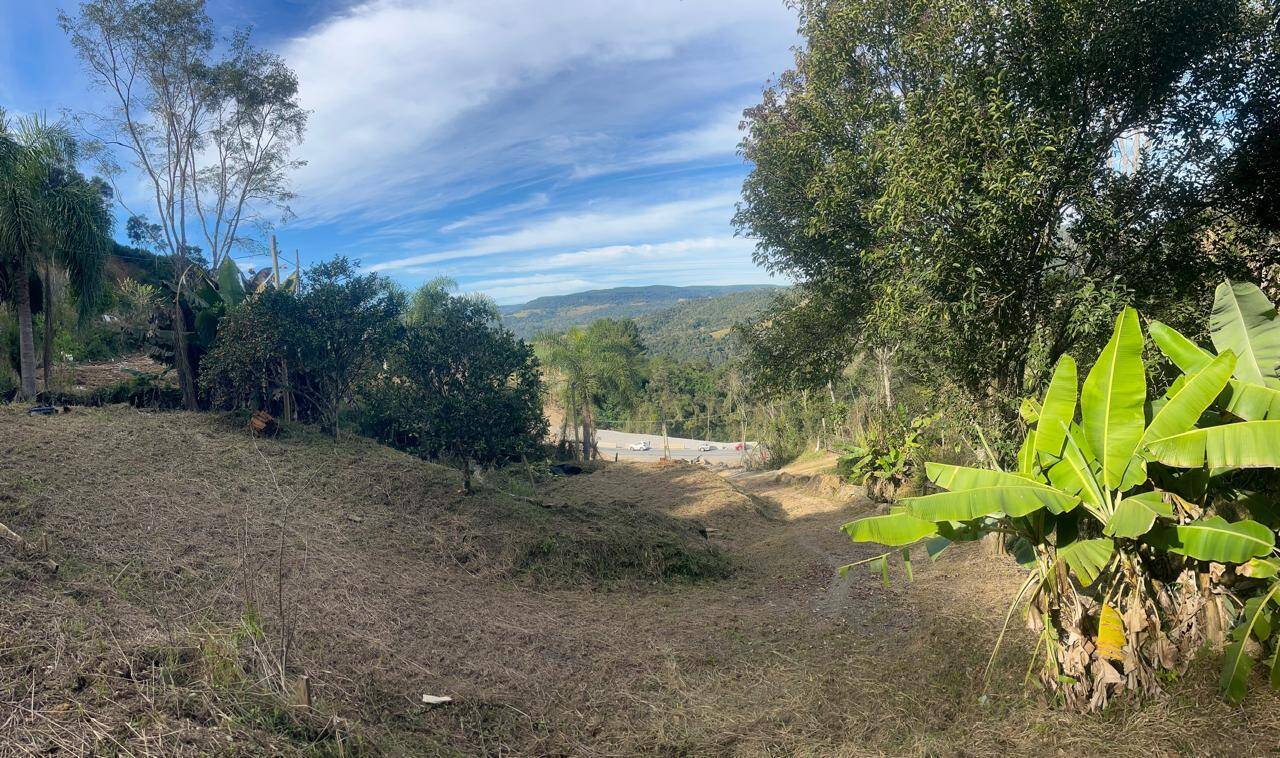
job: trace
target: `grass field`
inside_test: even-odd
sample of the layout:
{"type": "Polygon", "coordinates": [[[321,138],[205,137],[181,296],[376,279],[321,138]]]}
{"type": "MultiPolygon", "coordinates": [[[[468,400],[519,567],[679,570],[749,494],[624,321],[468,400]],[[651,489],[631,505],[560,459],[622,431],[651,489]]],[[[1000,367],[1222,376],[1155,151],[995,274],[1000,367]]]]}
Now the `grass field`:
{"type": "Polygon", "coordinates": [[[1031,645],[1019,630],[1006,641],[987,688],[981,676],[1020,570],[979,543],[968,545],[887,588],[868,573],[836,578],[835,567],[864,555],[837,532],[840,524],[874,505],[825,497],[790,478],[745,473],[727,479],[693,467],[609,465],[572,478],[488,474],[479,494],[466,498],[454,472],[354,438],[337,442],[294,428],[277,440],[253,440],[232,417],[146,413],[114,408],[38,418],[0,407],[0,520],[36,543],[47,533],[56,576],[0,547],[0,755],[550,755],[783,756],[944,755],[1258,755],[1280,751],[1280,700],[1260,686],[1237,709],[1216,696],[1216,658],[1210,654],[1155,702],[1120,704],[1088,717],[1061,712],[1023,684],[1031,645]],[[448,705],[424,705],[422,695],[450,696],[448,705]],[[313,707],[298,705],[305,675],[313,707]]]}

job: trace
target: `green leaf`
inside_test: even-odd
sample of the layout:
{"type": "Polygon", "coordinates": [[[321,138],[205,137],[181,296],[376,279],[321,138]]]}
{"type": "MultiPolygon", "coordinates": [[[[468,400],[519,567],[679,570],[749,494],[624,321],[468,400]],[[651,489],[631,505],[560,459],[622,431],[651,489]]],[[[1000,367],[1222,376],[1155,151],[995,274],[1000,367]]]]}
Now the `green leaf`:
{"type": "Polygon", "coordinates": [[[1269,555],[1275,545],[1275,533],[1264,525],[1252,520],[1245,520],[1232,523],[1219,516],[1213,516],[1208,518],[1151,532],[1146,541],[1158,547],[1199,560],[1238,564],[1253,558],[1269,555]]]}
{"type": "Polygon", "coordinates": [[[1257,286],[1249,283],[1233,283],[1227,281],[1218,286],[1210,318],[1211,339],[1220,354],[1230,349],[1239,357],[1234,375],[1243,381],[1260,385],[1265,384],[1264,378],[1277,376],[1277,367],[1280,363],[1280,320],[1277,320],[1275,307],[1257,286]]]}
{"type": "Polygon", "coordinates": [[[1070,509],[1079,503],[1079,499],[1052,487],[1024,479],[1021,484],[1004,484],[945,492],[903,500],[912,516],[936,522],[945,521],[967,521],[987,516],[1023,516],[1045,507],[1058,511],[1070,509]]]}
{"type": "Polygon", "coordinates": [[[1036,439],[1036,430],[1031,428],[1026,436],[1018,454],[1018,472],[1024,475],[1032,475],[1036,470],[1037,461],[1034,448],[1036,439]]]}
{"type": "Polygon", "coordinates": [[[218,274],[218,294],[227,306],[237,305],[245,299],[245,291],[240,270],[228,254],[223,260],[219,267],[218,274]]]}
{"type": "Polygon", "coordinates": [[[945,490],[957,491],[1005,485],[1020,486],[1030,484],[1048,487],[1022,474],[989,469],[930,462],[925,465],[927,479],[945,490]]]}
{"type": "Polygon", "coordinates": [[[1217,469],[1254,468],[1280,468],[1280,420],[1262,421],[1249,421],[1195,429],[1171,436],[1149,440],[1147,447],[1152,458],[1166,465],[1183,468],[1207,467],[1217,469]]]}
{"type": "Polygon", "coordinates": [[[872,542],[891,547],[907,545],[937,533],[936,525],[932,522],[917,518],[907,513],[898,512],[886,515],[863,518],[844,524],[842,529],[853,542],[872,542]]]}
{"type": "Polygon", "coordinates": [[[1161,492],[1146,492],[1125,498],[1120,501],[1105,528],[1106,534],[1116,537],[1136,538],[1148,532],[1152,527],[1157,517],[1173,518],[1174,514],[1172,506],[1164,501],[1161,492]]]}
{"type": "Polygon", "coordinates": [[[1082,423],[1086,439],[1101,465],[1103,486],[1113,489],[1119,486],[1145,428],[1145,371],[1142,361],[1143,340],[1136,310],[1127,308],[1118,316],[1113,334],[1086,378],[1081,395],[1082,423]]]}
{"type": "Polygon", "coordinates": [[[1193,428],[1203,413],[1226,386],[1236,362],[1234,353],[1227,351],[1199,370],[1187,376],[1185,380],[1177,385],[1176,393],[1172,387],[1168,400],[1154,416],[1144,433],[1139,445],[1144,446],[1151,441],[1179,434],[1193,428]]]}
{"type": "Polygon", "coordinates": [[[953,544],[951,540],[942,536],[935,536],[925,541],[925,550],[930,559],[936,561],[945,550],[953,544]]]}
{"type": "Polygon", "coordinates": [[[1087,455],[1081,448],[1074,432],[1067,430],[1066,435],[1066,443],[1062,460],[1049,469],[1047,473],[1050,482],[1060,490],[1080,497],[1087,506],[1096,512],[1102,512],[1105,498],[1097,479],[1096,473],[1091,465],[1087,455]]]}
{"type": "Polygon", "coordinates": [[[1092,584],[1110,561],[1114,548],[1113,540],[1105,538],[1075,540],[1066,545],[1058,547],[1057,552],[1058,559],[1064,561],[1085,587],[1092,584]]]}
{"type": "Polygon", "coordinates": [[[1058,363],[1043,401],[1036,428],[1035,452],[1057,458],[1061,457],[1065,440],[1067,426],[1074,421],[1077,397],[1077,373],[1075,361],[1069,355],[1063,355],[1058,363]]]}
{"type": "Polygon", "coordinates": [[[904,547],[901,552],[904,565],[905,574],[908,582],[913,581],[913,573],[909,549],[904,547]]]}
{"type": "Polygon", "coordinates": [[[1270,387],[1233,380],[1229,384],[1226,402],[1226,410],[1239,418],[1252,421],[1272,419],[1280,419],[1280,390],[1270,387]]]}
{"type": "Polygon", "coordinates": [[[1153,340],[1162,353],[1181,370],[1187,373],[1192,373],[1201,369],[1213,359],[1212,354],[1172,328],[1158,321],[1150,321],[1148,330],[1153,340]]]}
{"type": "Polygon", "coordinates": [[[1240,567],[1239,571],[1242,575],[1258,579],[1271,578],[1276,576],[1280,571],[1280,559],[1269,557],[1251,559],[1240,567]]]}
{"type": "MultiPolygon", "coordinates": [[[[1226,698],[1235,704],[1242,700],[1247,688],[1248,676],[1255,663],[1246,652],[1246,646],[1255,626],[1259,623],[1259,616],[1264,612],[1267,600],[1273,598],[1280,587],[1280,583],[1273,583],[1268,591],[1259,603],[1254,606],[1251,614],[1246,604],[1246,612],[1242,614],[1243,622],[1239,629],[1244,633],[1233,633],[1234,642],[1227,646],[1220,682],[1220,686],[1226,698]]],[[[1276,681],[1275,665],[1273,661],[1272,682],[1276,681]]]]}

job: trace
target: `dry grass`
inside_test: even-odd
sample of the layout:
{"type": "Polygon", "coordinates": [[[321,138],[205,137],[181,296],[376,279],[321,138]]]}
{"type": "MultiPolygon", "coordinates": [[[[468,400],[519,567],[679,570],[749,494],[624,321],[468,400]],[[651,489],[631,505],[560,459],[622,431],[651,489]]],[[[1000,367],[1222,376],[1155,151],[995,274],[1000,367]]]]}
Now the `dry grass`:
{"type": "Polygon", "coordinates": [[[491,490],[466,499],[455,473],[358,440],[330,441],[297,430],[281,440],[253,441],[230,421],[207,415],[150,415],[111,408],[38,419],[0,408],[0,520],[31,537],[47,531],[63,570],[53,579],[0,552],[0,753],[21,756],[57,748],[70,755],[334,754],[378,751],[388,755],[992,755],[996,754],[1253,755],[1280,750],[1280,700],[1260,688],[1238,709],[1216,697],[1211,659],[1155,702],[1084,717],[1058,712],[1022,687],[1028,650],[1018,637],[1007,643],[985,698],[980,675],[1017,576],[1017,568],[974,545],[916,571],[916,583],[885,587],[866,573],[835,580],[834,567],[862,555],[839,536],[837,526],[870,505],[842,504],[757,474],[729,482],[697,468],[616,465],[539,485],[541,507],[491,490]],[[303,713],[284,690],[305,672],[312,681],[316,709],[303,713]],[[735,569],[728,577],[688,582],[680,566],[718,577],[726,555],[735,569]],[[283,680],[272,669],[282,646],[282,626],[290,649],[283,680]],[[423,693],[454,696],[448,706],[422,706],[423,693]],[[611,575],[606,564],[621,554],[628,569],[611,575]]]}

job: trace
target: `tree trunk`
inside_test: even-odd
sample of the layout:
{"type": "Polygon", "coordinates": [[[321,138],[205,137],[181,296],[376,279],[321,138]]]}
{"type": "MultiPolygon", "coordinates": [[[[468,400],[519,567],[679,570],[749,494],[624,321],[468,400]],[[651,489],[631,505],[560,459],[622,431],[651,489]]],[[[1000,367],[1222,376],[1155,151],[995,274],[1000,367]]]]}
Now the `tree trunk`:
{"type": "Polygon", "coordinates": [[[591,409],[589,405],[584,405],[581,422],[582,434],[582,460],[585,462],[590,460],[593,448],[593,441],[591,413],[591,409]]]}
{"type": "Polygon", "coordinates": [[[187,410],[198,410],[199,408],[195,385],[194,367],[192,365],[189,351],[187,335],[187,327],[183,310],[181,306],[180,298],[174,298],[173,325],[175,360],[175,365],[183,398],[183,403],[187,410]]]}
{"type": "Polygon", "coordinates": [[[18,317],[20,356],[20,386],[19,397],[24,400],[31,400],[36,396],[37,390],[35,366],[36,361],[29,286],[24,274],[15,289],[16,293],[15,303],[18,317]]]}
{"type": "Polygon", "coordinates": [[[53,322],[54,314],[54,299],[49,266],[46,262],[42,286],[43,286],[43,341],[42,345],[43,361],[43,388],[46,393],[50,392],[54,367],[53,350],[54,326],[53,322]]]}

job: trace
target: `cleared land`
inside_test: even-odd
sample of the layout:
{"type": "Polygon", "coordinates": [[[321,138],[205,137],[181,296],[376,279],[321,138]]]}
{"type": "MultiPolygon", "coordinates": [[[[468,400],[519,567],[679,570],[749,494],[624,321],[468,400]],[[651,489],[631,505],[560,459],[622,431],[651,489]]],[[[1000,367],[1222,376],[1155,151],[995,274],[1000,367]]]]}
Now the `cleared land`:
{"type": "Polygon", "coordinates": [[[16,408],[0,408],[0,520],[34,540],[48,533],[58,576],[0,550],[0,755],[246,755],[337,754],[336,734],[346,755],[802,755],[1256,755],[1280,750],[1280,700],[1258,687],[1240,709],[1217,698],[1212,657],[1157,702],[1082,717],[1055,711],[1022,687],[1029,648],[1020,633],[1007,643],[984,699],[981,672],[1019,572],[1008,561],[972,544],[932,566],[917,562],[916,582],[886,588],[862,571],[836,580],[834,567],[865,554],[842,539],[837,526],[872,505],[828,499],[800,482],[779,483],[772,474],[736,474],[727,479],[691,466],[608,465],[581,476],[543,480],[490,476],[481,494],[464,497],[456,473],[359,440],[330,441],[300,429],[276,440],[251,440],[231,418],[109,409],[32,419],[16,408]],[[286,680],[309,675],[315,711],[307,712],[272,693],[283,617],[288,620],[286,680]],[[448,705],[424,706],[422,694],[452,696],[448,705]]]}

